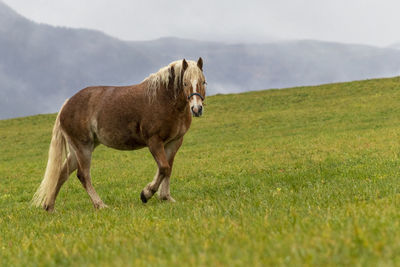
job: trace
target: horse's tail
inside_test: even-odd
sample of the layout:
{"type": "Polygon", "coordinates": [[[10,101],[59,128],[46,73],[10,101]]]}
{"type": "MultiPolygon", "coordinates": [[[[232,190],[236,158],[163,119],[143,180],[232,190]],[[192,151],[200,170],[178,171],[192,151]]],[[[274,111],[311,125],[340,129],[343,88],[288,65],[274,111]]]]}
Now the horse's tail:
{"type": "Polygon", "coordinates": [[[62,110],[64,106],[68,100],[63,104],[63,105],[58,114],[53,128],[51,141],[48,156],[48,160],[46,170],[42,181],[39,187],[33,197],[32,201],[32,205],[37,207],[41,206],[47,209],[49,202],[54,195],[56,190],[57,184],[61,173],[63,162],[67,155],[67,142],[61,128],[60,123],[60,115],[62,110]]]}

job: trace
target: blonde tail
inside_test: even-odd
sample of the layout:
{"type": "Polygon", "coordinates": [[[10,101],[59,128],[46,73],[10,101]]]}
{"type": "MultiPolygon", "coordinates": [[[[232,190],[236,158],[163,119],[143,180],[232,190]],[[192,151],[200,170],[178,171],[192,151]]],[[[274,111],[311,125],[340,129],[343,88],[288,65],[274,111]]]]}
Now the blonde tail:
{"type": "MultiPolygon", "coordinates": [[[[61,173],[63,163],[67,153],[66,140],[62,132],[60,125],[60,116],[62,108],[58,114],[53,128],[52,137],[50,145],[47,165],[44,177],[38,189],[34,195],[32,201],[32,205],[37,207],[41,206],[47,209],[50,202],[55,193],[57,184],[61,173]]],[[[63,106],[65,105],[66,101],[63,106]]]]}

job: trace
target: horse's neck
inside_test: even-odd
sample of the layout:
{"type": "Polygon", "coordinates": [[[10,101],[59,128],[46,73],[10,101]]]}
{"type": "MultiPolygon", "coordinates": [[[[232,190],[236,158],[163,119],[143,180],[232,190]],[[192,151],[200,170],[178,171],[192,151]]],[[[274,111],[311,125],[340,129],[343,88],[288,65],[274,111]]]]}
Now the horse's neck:
{"type": "Polygon", "coordinates": [[[163,105],[168,105],[172,107],[174,109],[180,112],[184,112],[186,109],[189,110],[188,102],[186,97],[183,91],[180,91],[177,95],[172,88],[168,88],[162,87],[163,88],[159,88],[157,95],[155,97],[160,104],[163,105]]]}
{"type": "Polygon", "coordinates": [[[186,97],[183,91],[182,91],[175,97],[174,102],[175,102],[174,104],[177,110],[179,110],[181,112],[185,112],[185,111],[189,112],[189,105],[186,97]]]}

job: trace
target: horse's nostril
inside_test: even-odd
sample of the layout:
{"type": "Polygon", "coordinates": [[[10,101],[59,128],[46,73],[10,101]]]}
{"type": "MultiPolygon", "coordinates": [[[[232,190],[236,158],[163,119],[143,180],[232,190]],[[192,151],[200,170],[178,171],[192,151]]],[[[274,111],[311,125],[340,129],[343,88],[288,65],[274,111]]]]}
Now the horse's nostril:
{"type": "Polygon", "coordinates": [[[198,113],[201,114],[202,112],[202,106],[199,106],[198,109],[198,113]]]}

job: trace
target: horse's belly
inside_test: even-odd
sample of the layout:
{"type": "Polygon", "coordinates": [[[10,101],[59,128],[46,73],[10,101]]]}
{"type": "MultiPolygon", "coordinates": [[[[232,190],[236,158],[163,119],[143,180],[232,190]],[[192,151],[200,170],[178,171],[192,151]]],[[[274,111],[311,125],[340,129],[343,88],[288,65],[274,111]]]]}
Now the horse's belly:
{"type": "Polygon", "coordinates": [[[146,143],[138,137],[134,136],[128,132],[117,132],[119,131],[107,133],[100,131],[97,136],[98,142],[104,145],[115,149],[124,150],[134,150],[142,148],[146,146],[146,143]]]}
{"type": "Polygon", "coordinates": [[[102,144],[108,147],[120,150],[135,150],[140,149],[146,146],[146,145],[133,139],[129,139],[131,140],[125,140],[122,142],[114,142],[116,141],[111,142],[107,142],[107,140],[99,140],[101,144],[102,144]]]}

